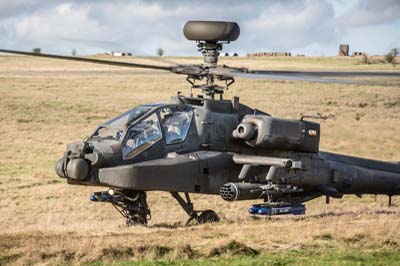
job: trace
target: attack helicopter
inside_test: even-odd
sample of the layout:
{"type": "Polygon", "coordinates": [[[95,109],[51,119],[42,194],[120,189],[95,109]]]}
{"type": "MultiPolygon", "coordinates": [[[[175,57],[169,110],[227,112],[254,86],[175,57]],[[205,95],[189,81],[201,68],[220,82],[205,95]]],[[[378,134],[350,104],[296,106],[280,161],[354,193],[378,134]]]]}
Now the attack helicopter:
{"type": "Polygon", "coordinates": [[[190,92],[187,97],[179,93],[171,98],[170,103],[142,104],[100,125],[87,139],[68,144],[62,158],[57,161],[55,168],[57,175],[66,180],[68,184],[109,187],[106,191],[95,192],[89,199],[95,202],[109,202],[125,217],[127,225],[147,225],[151,212],[146,200],[146,191],[167,191],[172,195],[192,220],[202,223],[220,221],[217,213],[212,210],[197,211],[190,198],[190,193],[217,194],[227,201],[256,200],[262,201],[249,207],[250,215],[280,215],[289,214],[300,215],[305,213],[305,202],[325,195],[328,204],[330,198],[340,198],[345,194],[384,194],[390,197],[400,194],[400,164],[367,159],[320,151],[320,125],[306,117],[295,119],[279,118],[241,103],[238,97],[228,100],[223,98],[223,94],[235,81],[235,77],[280,80],[287,80],[332,83],[358,83],[359,81],[339,79],[334,78],[369,77],[400,77],[400,72],[344,72],[251,70],[244,68],[235,68],[218,64],[218,57],[224,45],[236,40],[241,32],[236,22],[214,21],[189,21],[184,25],[183,33],[188,40],[195,41],[204,58],[203,64],[165,66],[131,63],[87,58],[35,53],[0,49],[0,52],[131,68],[141,68],[165,71],[183,75],[190,84],[190,92]],[[201,90],[201,95],[194,95],[193,90],[201,90]]]}

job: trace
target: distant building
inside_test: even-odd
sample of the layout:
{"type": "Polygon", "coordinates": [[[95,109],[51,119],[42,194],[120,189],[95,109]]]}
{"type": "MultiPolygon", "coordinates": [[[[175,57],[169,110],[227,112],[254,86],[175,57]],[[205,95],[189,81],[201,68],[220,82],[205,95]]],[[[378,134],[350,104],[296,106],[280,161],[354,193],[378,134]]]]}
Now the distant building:
{"type": "Polygon", "coordinates": [[[338,56],[349,56],[349,45],[347,44],[340,44],[339,49],[338,56]]]}
{"type": "Polygon", "coordinates": [[[367,54],[364,52],[354,51],[356,52],[353,52],[351,56],[354,57],[361,57],[367,54]]]}
{"type": "Polygon", "coordinates": [[[111,51],[110,53],[106,53],[112,56],[120,57],[121,56],[132,56],[132,53],[127,52],[115,51],[111,51]]]}
{"type": "Polygon", "coordinates": [[[277,57],[279,56],[288,57],[292,56],[290,52],[256,52],[258,53],[253,53],[247,54],[247,57],[277,57]]]}

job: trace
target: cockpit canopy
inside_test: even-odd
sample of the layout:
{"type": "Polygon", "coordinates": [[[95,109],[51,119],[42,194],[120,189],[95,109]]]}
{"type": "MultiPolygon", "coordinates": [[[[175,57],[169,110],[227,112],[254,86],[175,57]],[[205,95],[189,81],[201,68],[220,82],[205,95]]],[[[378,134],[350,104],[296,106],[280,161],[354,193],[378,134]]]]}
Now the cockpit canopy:
{"type": "Polygon", "coordinates": [[[101,125],[90,138],[93,139],[113,139],[121,143],[121,148],[123,159],[132,159],[163,139],[166,146],[184,142],[188,133],[193,115],[193,111],[192,106],[163,104],[156,105],[144,105],[136,107],[113,119],[101,125]]]}
{"type": "Polygon", "coordinates": [[[138,106],[100,125],[91,137],[92,138],[110,138],[114,139],[119,140],[126,126],[143,116],[152,110],[155,106],[147,105],[141,105],[143,106],[138,106]]]}

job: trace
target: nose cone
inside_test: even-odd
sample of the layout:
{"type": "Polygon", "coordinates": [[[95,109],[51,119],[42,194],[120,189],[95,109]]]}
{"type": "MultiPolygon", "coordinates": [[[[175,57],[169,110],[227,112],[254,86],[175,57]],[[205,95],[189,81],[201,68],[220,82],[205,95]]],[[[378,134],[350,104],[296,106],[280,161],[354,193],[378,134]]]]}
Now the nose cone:
{"type": "Polygon", "coordinates": [[[62,158],[58,160],[55,166],[55,171],[58,176],[62,178],[66,178],[65,174],[64,173],[63,168],[64,158],[62,158]]]}
{"type": "Polygon", "coordinates": [[[82,180],[86,178],[89,172],[89,166],[87,162],[83,159],[79,158],[72,159],[68,161],[66,168],[65,170],[64,167],[64,158],[60,158],[57,162],[55,166],[55,171],[58,176],[62,178],[70,178],[78,180],[82,180]]]}

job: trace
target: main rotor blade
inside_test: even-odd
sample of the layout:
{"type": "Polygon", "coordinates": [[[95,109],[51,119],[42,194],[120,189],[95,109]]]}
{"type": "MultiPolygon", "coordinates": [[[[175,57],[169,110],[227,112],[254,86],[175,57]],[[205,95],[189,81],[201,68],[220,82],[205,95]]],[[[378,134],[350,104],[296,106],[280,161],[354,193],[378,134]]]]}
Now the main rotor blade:
{"type": "Polygon", "coordinates": [[[365,72],[345,71],[341,72],[335,71],[283,71],[277,71],[257,70],[253,71],[234,71],[230,73],[233,76],[245,78],[260,79],[280,80],[299,81],[326,83],[356,84],[367,84],[367,82],[357,80],[357,81],[346,79],[330,79],[332,78],[336,78],[369,77],[400,77],[400,72],[365,72]]]}
{"type": "Polygon", "coordinates": [[[121,67],[138,68],[153,69],[157,70],[172,71],[172,67],[170,66],[166,66],[152,65],[133,63],[125,62],[111,61],[107,60],[95,59],[80,57],[67,56],[47,54],[40,53],[36,53],[20,51],[0,49],[0,52],[3,53],[17,54],[31,56],[56,59],[82,62],[98,64],[117,66],[121,67]]]}
{"type": "Polygon", "coordinates": [[[346,80],[336,79],[327,79],[315,77],[311,77],[298,75],[292,75],[270,74],[266,74],[239,72],[231,72],[230,75],[237,77],[245,78],[258,79],[267,79],[271,80],[288,81],[304,81],[308,82],[329,83],[351,84],[365,84],[365,82],[359,81],[346,80]]]}
{"type": "Polygon", "coordinates": [[[382,72],[376,71],[373,72],[369,71],[282,71],[276,70],[278,71],[270,70],[255,70],[250,73],[260,74],[275,75],[303,76],[314,77],[400,77],[400,72],[386,72],[380,71],[382,72]]]}

